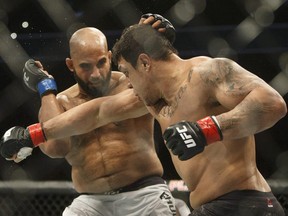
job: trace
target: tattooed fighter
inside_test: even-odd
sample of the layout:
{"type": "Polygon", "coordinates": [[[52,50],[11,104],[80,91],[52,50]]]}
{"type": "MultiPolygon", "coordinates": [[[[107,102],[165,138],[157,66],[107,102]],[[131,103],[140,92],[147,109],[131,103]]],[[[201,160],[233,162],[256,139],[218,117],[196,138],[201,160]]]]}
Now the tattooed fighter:
{"type": "Polygon", "coordinates": [[[112,50],[114,63],[118,64],[118,68],[128,76],[136,94],[143,100],[149,111],[159,122],[168,148],[176,169],[190,190],[190,202],[194,210],[191,215],[284,215],[283,209],[272,193],[269,186],[257,168],[255,160],[255,134],[271,127],[286,114],[287,108],[283,98],[272,88],[260,78],[243,68],[234,61],[224,58],[195,57],[188,59],[181,59],[169,41],[163,37],[149,25],[135,25],[126,29],[112,50]]]}

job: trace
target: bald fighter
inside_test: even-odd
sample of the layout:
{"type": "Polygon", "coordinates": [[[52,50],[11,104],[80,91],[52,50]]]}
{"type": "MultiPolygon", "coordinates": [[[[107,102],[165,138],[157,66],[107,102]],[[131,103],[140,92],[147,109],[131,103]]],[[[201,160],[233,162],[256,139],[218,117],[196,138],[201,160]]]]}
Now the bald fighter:
{"type": "Polygon", "coordinates": [[[1,141],[0,148],[2,156],[8,159],[12,159],[18,162],[31,153],[32,148],[39,146],[44,153],[53,158],[64,157],[72,167],[72,180],[75,188],[80,194],[62,214],[66,216],[79,215],[114,215],[121,216],[128,215],[132,216],[147,215],[176,215],[175,203],[170,191],[162,178],[163,169],[155,151],[153,140],[153,119],[141,101],[133,94],[133,90],[129,88],[129,81],[121,72],[111,71],[111,53],[108,49],[106,38],[102,32],[95,28],[87,27],[76,31],[72,36],[69,43],[70,49],[70,58],[66,58],[66,65],[74,75],[77,83],[66,90],[56,95],[57,87],[54,79],[41,66],[41,62],[27,61],[24,71],[24,80],[29,88],[38,92],[41,98],[41,108],[39,114],[40,124],[31,125],[27,129],[19,127],[13,127],[6,132],[1,141]],[[56,131],[53,138],[53,131],[58,128],[63,129],[60,133],[56,131]],[[58,118],[58,123],[53,122],[53,117],[58,118]],[[51,124],[44,124],[52,120],[51,124]],[[53,127],[49,132],[49,125],[53,127]]]}
{"type": "Polygon", "coordinates": [[[269,186],[257,168],[255,156],[255,141],[254,134],[258,133],[271,127],[286,114],[287,108],[284,100],[276,91],[260,78],[245,69],[232,60],[225,58],[213,58],[202,56],[186,59],[181,59],[169,41],[148,25],[135,25],[126,29],[112,49],[113,58],[119,69],[128,76],[136,94],[143,100],[149,111],[158,121],[162,130],[166,145],[169,150],[176,169],[190,190],[190,202],[195,211],[190,215],[215,215],[219,216],[228,215],[271,215],[284,216],[283,209],[271,191],[269,186]]]}

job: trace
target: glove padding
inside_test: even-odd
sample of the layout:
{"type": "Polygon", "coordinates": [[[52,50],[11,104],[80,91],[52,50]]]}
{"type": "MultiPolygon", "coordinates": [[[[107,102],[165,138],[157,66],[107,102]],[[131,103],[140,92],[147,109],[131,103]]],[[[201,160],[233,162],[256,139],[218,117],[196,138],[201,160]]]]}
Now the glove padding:
{"type": "Polygon", "coordinates": [[[215,116],[208,116],[202,119],[201,119],[194,123],[192,122],[183,121],[173,125],[169,126],[164,132],[163,136],[167,146],[171,150],[174,155],[178,155],[179,160],[187,160],[204,151],[205,146],[212,143],[223,140],[223,135],[218,122],[215,116]]]}
{"type": "Polygon", "coordinates": [[[149,24],[154,25],[152,24],[159,20],[161,21],[159,28],[164,28],[166,29],[165,32],[161,33],[171,42],[169,43],[173,44],[176,38],[176,32],[174,27],[171,22],[162,16],[158,14],[147,13],[147,14],[142,15],[141,18],[145,18],[146,19],[151,16],[155,17],[154,18],[154,22],[149,24]]]}
{"type": "Polygon", "coordinates": [[[6,131],[2,138],[1,139],[0,146],[0,150],[1,156],[9,160],[10,159],[16,154],[17,154],[17,158],[21,159],[22,160],[24,159],[31,154],[32,150],[34,146],[29,133],[29,130],[22,127],[16,126],[15,126],[6,131]]]}
{"type": "Polygon", "coordinates": [[[189,159],[202,152],[203,152],[206,145],[206,140],[202,131],[200,127],[199,127],[197,123],[183,121],[168,127],[165,131],[163,135],[163,137],[166,142],[166,146],[171,150],[174,155],[177,155],[180,160],[185,160],[189,159]]]}
{"type": "Polygon", "coordinates": [[[23,80],[25,85],[31,90],[35,92],[39,92],[40,96],[47,92],[51,92],[55,94],[57,93],[57,87],[55,82],[53,78],[48,75],[36,65],[34,60],[29,58],[28,62],[27,60],[23,69],[23,80]]]}

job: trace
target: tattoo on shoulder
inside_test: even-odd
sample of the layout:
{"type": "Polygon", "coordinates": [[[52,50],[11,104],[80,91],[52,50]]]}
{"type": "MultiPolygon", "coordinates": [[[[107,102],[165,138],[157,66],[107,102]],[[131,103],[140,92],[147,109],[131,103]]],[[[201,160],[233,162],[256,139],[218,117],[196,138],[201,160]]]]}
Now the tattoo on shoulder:
{"type": "Polygon", "coordinates": [[[229,77],[229,75],[233,73],[233,67],[225,61],[219,60],[214,60],[216,59],[210,61],[213,61],[213,63],[210,63],[204,66],[200,73],[200,77],[203,81],[209,85],[213,86],[219,84],[217,83],[221,82],[228,77],[229,77]]]}
{"type": "MultiPolygon", "coordinates": [[[[227,95],[232,95],[239,96],[247,94],[247,92],[260,83],[258,81],[254,82],[247,82],[247,76],[246,74],[246,79],[243,79],[243,74],[234,66],[238,67],[230,62],[233,62],[230,60],[215,60],[214,58],[213,63],[209,64],[209,66],[205,67],[205,70],[201,71],[200,76],[203,81],[208,85],[216,87],[217,86],[221,85],[227,95]]],[[[250,81],[256,79],[251,76],[251,77],[250,81]]]]}

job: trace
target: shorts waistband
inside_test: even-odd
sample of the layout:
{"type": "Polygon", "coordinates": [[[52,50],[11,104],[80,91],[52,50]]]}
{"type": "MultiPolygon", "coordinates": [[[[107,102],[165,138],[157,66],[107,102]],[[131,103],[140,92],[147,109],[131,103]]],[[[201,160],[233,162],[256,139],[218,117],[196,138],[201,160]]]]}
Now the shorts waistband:
{"type": "Polygon", "coordinates": [[[81,195],[113,195],[121,193],[135,191],[148,186],[159,184],[166,184],[165,180],[159,176],[149,176],[138,180],[135,182],[129,185],[113,190],[101,193],[81,193],[81,195]]]}
{"type": "Polygon", "coordinates": [[[245,199],[255,199],[260,198],[260,199],[264,197],[265,198],[275,198],[274,194],[270,191],[268,192],[264,192],[255,190],[245,189],[247,190],[243,189],[245,190],[235,190],[221,196],[217,198],[218,200],[223,199],[231,199],[229,200],[240,199],[241,197],[245,197],[245,199]]]}

